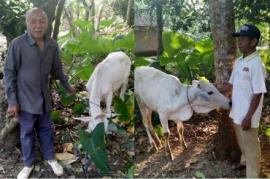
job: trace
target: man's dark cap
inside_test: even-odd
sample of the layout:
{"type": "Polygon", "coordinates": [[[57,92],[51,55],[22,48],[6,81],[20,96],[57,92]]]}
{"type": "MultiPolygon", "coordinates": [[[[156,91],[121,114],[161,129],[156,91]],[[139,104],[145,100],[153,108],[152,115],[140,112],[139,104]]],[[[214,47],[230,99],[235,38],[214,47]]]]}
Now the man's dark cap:
{"type": "Polygon", "coordinates": [[[248,24],[244,24],[240,29],[240,31],[238,32],[233,33],[232,36],[234,37],[238,37],[242,36],[247,37],[255,38],[259,40],[260,39],[260,35],[261,35],[260,31],[256,26],[248,24]]]}

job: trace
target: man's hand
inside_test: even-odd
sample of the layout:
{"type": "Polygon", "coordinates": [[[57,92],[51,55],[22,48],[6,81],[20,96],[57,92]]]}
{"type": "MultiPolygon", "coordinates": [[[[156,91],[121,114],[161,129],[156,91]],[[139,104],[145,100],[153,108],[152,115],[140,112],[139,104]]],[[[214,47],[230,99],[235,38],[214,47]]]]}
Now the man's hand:
{"type": "Polygon", "coordinates": [[[17,118],[19,113],[19,108],[16,104],[16,106],[12,106],[8,107],[8,113],[13,117],[17,118]]]}
{"type": "Polygon", "coordinates": [[[243,130],[247,130],[251,128],[251,116],[246,116],[242,122],[242,125],[241,125],[243,129],[243,130]]]}
{"type": "Polygon", "coordinates": [[[260,100],[262,95],[262,93],[257,93],[259,94],[253,94],[251,101],[251,102],[248,112],[245,117],[242,123],[242,126],[243,130],[247,130],[251,128],[251,121],[252,117],[254,114],[256,110],[259,105],[260,100]]]}

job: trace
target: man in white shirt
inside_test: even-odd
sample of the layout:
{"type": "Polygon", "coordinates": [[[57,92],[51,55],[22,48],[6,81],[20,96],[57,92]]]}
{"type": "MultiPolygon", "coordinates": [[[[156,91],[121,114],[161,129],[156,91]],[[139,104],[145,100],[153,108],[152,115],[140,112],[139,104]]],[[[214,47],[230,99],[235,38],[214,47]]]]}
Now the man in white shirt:
{"type": "Polygon", "coordinates": [[[243,56],[236,60],[233,69],[229,82],[229,86],[232,90],[232,107],[230,113],[230,117],[233,119],[235,131],[240,149],[242,153],[241,160],[241,164],[246,166],[246,177],[251,178],[258,178],[260,173],[260,163],[261,151],[258,136],[258,129],[260,121],[262,109],[264,92],[265,94],[267,92],[265,83],[266,71],[259,55],[256,50],[256,47],[260,38],[260,31],[256,26],[246,24],[241,27],[240,31],[232,34],[234,37],[238,37],[238,47],[243,56]]]}

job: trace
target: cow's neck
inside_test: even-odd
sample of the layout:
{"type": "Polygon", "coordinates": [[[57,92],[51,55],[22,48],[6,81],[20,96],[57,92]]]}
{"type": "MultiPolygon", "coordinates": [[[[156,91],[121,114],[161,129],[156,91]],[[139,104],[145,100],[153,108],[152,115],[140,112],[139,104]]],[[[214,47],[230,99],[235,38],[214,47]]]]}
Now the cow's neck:
{"type": "Polygon", "coordinates": [[[192,103],[195,99],[194,90],[192,86],[184,86],[184,84],[181,88],[181,95],[177,98],[174,99],[176,108],[174,109],[176,110],[171,110],[170,115],[169,119],[177,121],[177,120],[184,121],[189,120],[193,114],[194,111],[192,107],[192,103]]]}
{"type": "Polygon", "coordinates": [[[203,102],[205,101],[201,100],[203,99],[197,98],[192,102],[192,106],[193,110],[197,113],[207,113],[215,109],[216,108],[218,107],[209,106],[209,104],[203,102]]]}

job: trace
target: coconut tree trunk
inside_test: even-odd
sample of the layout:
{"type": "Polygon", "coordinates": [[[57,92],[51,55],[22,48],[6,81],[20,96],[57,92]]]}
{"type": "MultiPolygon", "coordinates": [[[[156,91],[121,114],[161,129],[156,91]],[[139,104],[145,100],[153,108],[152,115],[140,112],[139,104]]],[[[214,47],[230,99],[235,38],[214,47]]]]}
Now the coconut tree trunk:
{"type": "MultiPolygon", "coordinates": [[[[218,87],[222,86],[224,83],[228,82],[232,69],[234,59],[236,58],[236,46],[235,39],[230,34],[235,31],[234,15],[233,8],[233,4],[232,0],[210,0],[209,3],[211,24],[211,28],[214,45],[214,52],[215,68],[216,82],[218,87]]],[[[228,116],[228,111],[222,111],[219,127],[219,131],[216,137],[216,154],[217,158],[222,159],[229,158],[232,160],[238,160],[240,155],[240,151],[237,142],[234,131],[232,121],[228,116]]]]}

